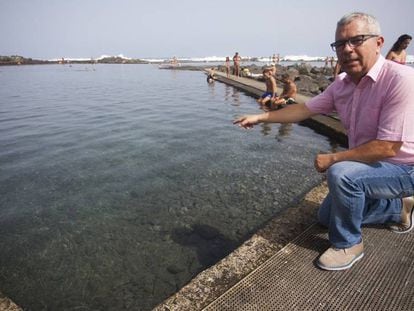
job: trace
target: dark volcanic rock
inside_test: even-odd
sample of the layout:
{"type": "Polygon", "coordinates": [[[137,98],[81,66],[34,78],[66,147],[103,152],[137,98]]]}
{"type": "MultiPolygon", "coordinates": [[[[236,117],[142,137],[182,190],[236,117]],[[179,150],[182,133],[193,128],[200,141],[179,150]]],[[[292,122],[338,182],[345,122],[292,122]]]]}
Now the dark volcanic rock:
{"type": "Polygon", "coordinates": [[[311,77],[307,75],[299,75],[295,80],[296,86],[297,84],[298,93],[304,94],[307,95],[309,94],[316,95],[320,93],[320,91],[318,83],[311,77]]]}

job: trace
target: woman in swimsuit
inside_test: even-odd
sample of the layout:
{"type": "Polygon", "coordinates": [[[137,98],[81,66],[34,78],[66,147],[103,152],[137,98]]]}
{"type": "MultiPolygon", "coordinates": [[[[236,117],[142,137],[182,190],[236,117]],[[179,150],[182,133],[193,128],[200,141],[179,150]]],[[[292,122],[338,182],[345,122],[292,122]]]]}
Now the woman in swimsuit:
{"type": "Polygon", "coordinates": [[[401,64],[405,64],[406,60],[406,49],[410,43],[412,39],[411,35],[405,34],[403,36],[402,34],[394,44],[386,56],[386,59],[388,59],[396,62],[401,64]]]}
{"type": "Polygon", "coordinates": [[[225,61],[226,73],[227,78],[229,78],[230,70],[230,58],[227,56],[225,61]]]}

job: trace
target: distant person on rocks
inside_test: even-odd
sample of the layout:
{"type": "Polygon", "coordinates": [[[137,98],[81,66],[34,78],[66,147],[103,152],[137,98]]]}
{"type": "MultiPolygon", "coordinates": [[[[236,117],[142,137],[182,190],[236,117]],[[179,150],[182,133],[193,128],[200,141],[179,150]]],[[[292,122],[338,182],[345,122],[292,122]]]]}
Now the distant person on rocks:
{"type": "Polygon", "coordinates": [[[337,61],[334,68],[333,73],[334,79],[342,72],[340,63],[338,62],[340,61],[337,61]]]}
{"type": "Polygon", "coordinates": [[[237,51],[233,57],[233,66],[234,64],[233,71],[233,75],[238,76],[239,78],[240,74],[240,66],[241,58],[238,52],[237,51]]]}
{"type": "Polygon", "coordinates": [[[405,64],[406,62],[406,50],[410,43],[412,39],[411,35],[406,34],[402,35],[398,38],[398,39],[393,45],[389,52],[387,54],[385,58],[401,64],[405,64]]]}
{"type": "Polygon", "coordinates": [[[245,77],[249,77],[251,76],[251,72],[250,72],[249,68],[246,67],[242,69],[241,72],[241,76],[245,77]]]}
{"type": "Polygon", "coordinates": [[[271,62],[273,64],[271,65],[276,64],[276,54],[273,54],[271,58],[271,62]]]}
{"type": "Polygon", "coordinates": [[[174,66],[178,66],[179,65],[178,60],[175,56],[174,56],[171,61],[171,64],[174,66]]]}
{"type": "Polygon", "coordinates": [[[277,69],[276,68],[276,64],[272,64],[271,69],[270,67],[272,76],[276,78],[277,69]]]}
{"type": "Polygon", "coordinates": [[[333,57],[330,58],[330,64],[333,71],[334,69],[335,58],[333,57]]]}
{"type": "Polygon", "coordinates": [[[331,247],[320,256],[316,263],[323,270],[344,270],[349,268],[365,256],[361,225],[372,224],[388,224],[389,230],[401,234],[409,232],[414,228],[414,129],[414,69],[385,59],[380,53],[384,42],[378,21],[372,15],[356,12],[342,17],[337,24],[335,37],[336,41],[331,44],[343,71],[328,87],[325,91],[303,104],[290,105],[283,109],[275,110],[256,115],[247,115],[236,119],[234,123],[248,129],[259,123],[285,123],[298,122],[318,114],[328,114],[336,111],[347,132],[349,149],[344,151],[316,155],[314,166],[318,172],[326,172],[329,193],[320,206],[318,218],[320,223],[328,228],[328,235],[331,247]]]}
{"type": "Polygon", "coordinates": [[[280,107],[284,107],[287,105],[294,104],[296,103],[297,87],[295,83],[292,78],[288,74],[284,74],[282,77],[283,86],[283,90],[280,96],[276,97],[275,98],[271,100],[271,109],[279,108],[280,107]]]}
{"type": "Polygon", "coordinates": [[[325,64],[324,68],[327,68],[329,64],[329,59],[331,59],[327,56],[325,59],[325,64]]]}
{"type": "Polygon", "coordinates": [[[265,80],[266,88],[266,92],[262,94],[262,96],[256,101],[265,109],[269,109],[271,108],[270,104],[273,99],[277,96],[277,86],[275,77],[272,74],[272,69],[268,67],[263,70],[263,76],[265,80]]]}
{"type": "Polygon", "coordinates": [[[330,59],[328,56],[325,58],[324,64],[325,63],[323,68],[323,72],[326,73],[329,65],[330,59]]]}
{"type": "Polygon", "coordinates": [[[225,62],[226,74],[227,78],[229,78],[230,72],[230,59],[227,55],[225,62]]]}

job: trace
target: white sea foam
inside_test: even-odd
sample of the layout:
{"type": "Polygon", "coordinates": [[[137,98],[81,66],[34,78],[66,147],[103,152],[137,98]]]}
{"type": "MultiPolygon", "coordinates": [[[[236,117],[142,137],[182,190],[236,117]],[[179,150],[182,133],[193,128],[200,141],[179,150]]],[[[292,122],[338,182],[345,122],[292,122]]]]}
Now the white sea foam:
{"type": "MultiPolygon", "coordinates": [[[[225,62],[226,56],[207,56],[203,57],[177,57],[177,60],[183,62],[225,62]]],[[[294,62],[305,61],[322,61],[326,58],[319,56],[297,55],[288,55],[284,56],[280,56],[280,61],[290,61],[294,62]]],[[[87,61],[92,59],[96,60],[100,60],[106,58],[115,57],[119,57],[125,59],[133,59],[122,54],[114,55],[108,55],[104,54],[98,57],[82,58],[62,57],[67,61],[87,61]]],[[[271,57],[257,56],[244,56],[243,54],[243,59],[248,61],[253,60],[259,62],[268,63],[272,61],[271,57]]],[[[150,63],[156,63],[168,61],[172,58],[141,58],[141,59],[150,63]]],[[[59,61],[63,58],[55,58],[53,59],[49,59],[49,61],[59,61]]],[[[232,59],[232,57],[229,58],[232,59]]]]}
{"type": "Polygon", "coordinates": [[[47,61],[57,62],[62,60],[62,58],[66,61],[88,61],[92,59],[90,58],[76,58],[66,57],[63,57],[59,58],[50,59],[47,61]]]}
{"type": "Polygon", "coordinates": [[[324,61],[326,57],[321,56],[317,56],[299,55],[285,55],[287,56],[283,56],[282,60],[289,61],[324,61]]]}
{"type": "MultiPolygon", "coordinates": [[[[326,56],[319,56],[297,55],[286,55],[284,56],[280,56],[280,61],[295,62],[320,62],[325,60],[326,56]]],[[[177,57],[178,61],[185,62],[224,62],[226,58],[225,56],[207,56],[205,57],[177,57]]],[[[119,57],[125,59],[133,59],[120,54],[115,56],[111,55],[102,55],[96,58],[76,58],[64,57],[65,60],[70,61],[87,61],[92,59],[99,60],[104,58],[113,57],[119,57]]],[[[257,57],[249,56],[243,56],[243,60],[254,60],[258,62],[269,63],[272,61],[271,57],[267,57],[261,56],[257,57]]],[[[141,59],[150,63],[156,63],[168,61],[172,58],[143,58],[141,59]]],[[[414,63],[414,55],[407,55],[407,63],[414,63]]],[[[60,61],[62,58],[56,58],[54,59],[50,59],[50,61],[60,61]]]]}
{"type": "Polygon", "coordinates": [[[121,54],[117,55],[106,55],[104,54],[99,57],[95,58],[94,57],[84,58],[80,58],[64,57],[49,59],[49,61],[54,61],[54,62],[63,60],[62,59],[62,58],[66,61],[85,61],[96,60],[100,60],[105,58],[118,57],[124,59],[132,59],[121,54]]]}
{"type": "Polygon", "coordinates": [[[141,60],[146,61],[150,63],[156,63],[163,62],[166,60],[162,58],[144,58],[141,60]]]}
{"type": "MultiPolygon", "coordinates": [[[[205,57],[177,57],[178,61],[185,62],[224,62],[226,58],[225,56],[207,56],[205,57]]],[[[282,61],[290,61],[294,62],[303,61],[323,61],[326,57],[318,56],[296,55],[288,55],[286,56],[281,56],[280,59],[282,61]]],[[[272,60],[271,57],[265,57],[261,56],[257,57],[253,56],[242,56],[243,60],[251,61],[252,60],[259,62],[269,63],[272,60]]],[[[168,61],[168,58],[144,58],[143,60],[150,62],[159,62],[168,61]]]]}
{"type": "Polygon", "coordinates": [[[221,61],[224,62],[226,58],[227,57],[217,56],[209,56],[205,57],[196,57],[184,58],[181,60],[186,61],[203,62],[217,62],[221,61]]]}
{"type": "MultiPolygon", "coordinates": [[[[215,56],[209,56],[205,57],[177,57],[177,60],[181,62],[224,62],[226,58],[227,57],[215,56]]],[[[171,60],[171,58],[143,58],[142,60],[152,63],[164,62],[165,61],[171,60]]]]}

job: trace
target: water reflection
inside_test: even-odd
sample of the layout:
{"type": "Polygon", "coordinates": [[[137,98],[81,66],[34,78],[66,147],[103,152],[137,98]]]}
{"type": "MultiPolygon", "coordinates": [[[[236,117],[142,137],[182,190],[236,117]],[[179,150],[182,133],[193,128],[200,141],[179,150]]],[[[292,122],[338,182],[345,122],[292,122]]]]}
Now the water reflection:
{"type": "Polygon", "coordinates": [[[343,148],[345,147],[341,145],[341,144],[334,140],[330,138],[329,139],[329,143],[331,147],[331,152],[333,153],[337,153],[335,152],[341,151],[342,147],[343,148]]]}
{"type": "MultiPolygon", "coordinates": [[[[282,141],[282,138],[285,138],[289,136],[292,130],[292,123],[284,123],[280,124],[274,124],[273,126],[277,126],[278,130],[277,129],[277,134],[275,135],[275,139],[280,142],[282,141]]],[[[260,131],[264,136],[268,136],[272,130],[272,126],[271,124],[261,123],[260,125],[261,129],[260,131]]]]}
{"type": "Polygon", "coordinates": [[[209,90],[209,91],[213,97],[216,95],[215,92],[215,82],[213,81],[214,82],[210,83],[207,82],[209,90]]]}
{"type": "Polygon", "coordinates": [[[230,97],[230,94],[232,90],[233,89],[235,88],[228,86],[230,85],[225,84],[224,95],[224,99],[226,102],[229,101],[230,97]]]}
{"type": "Polygon", "coordinates": [[[262,123],[259,125],[261,126],[261,130],[260,132],[265,136],[269,135],[271,131],[271,126],[270,124],[262,123]]]}
{"type": "Polygon", "coordinates": [[[276,136],[276,138],[279,142],[282,141],[282,138],[286,138],[287,137],[291,134],[292,128],[292,123],[284,123],[280,124],[278,129],[278,133],[276,136]]]}
{"type": "Polygon", "coordinates": [[[234,88],[232,88],[232,92],[233,104],[231,105],[236,106],[240,106],[240,91],[238,89],[234,88]]]}
{"type": "Polygon", "coordinates": [[[175,70],[167,70],[171,72],[171,76],[175,81],[177,78],[177,71],[175,70]]]}

